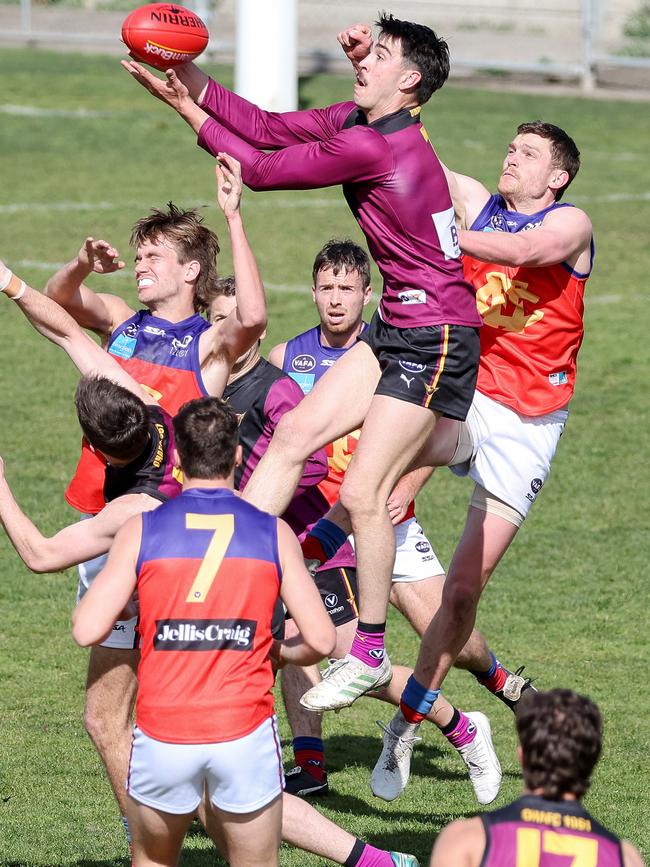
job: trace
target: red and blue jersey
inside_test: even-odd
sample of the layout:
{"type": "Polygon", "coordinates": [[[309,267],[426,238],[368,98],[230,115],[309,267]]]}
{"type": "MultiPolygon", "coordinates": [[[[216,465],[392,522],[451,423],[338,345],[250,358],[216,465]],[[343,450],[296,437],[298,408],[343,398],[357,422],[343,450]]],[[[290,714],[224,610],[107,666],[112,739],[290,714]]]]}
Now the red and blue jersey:
{"type": "Polygon", "coordinates": [[[342,184],[346,200],[362,231],[384,281],[379,310],[383,320],[399,328],[448,324],[476,327],[480,325],[471,288],[463,276],[453,206],[445,174],[421,121],[419,107],[401,110],[368,124],[365,114],[351,101],[320,109],[283,113],[266,112],[211,80],[200,106],[209,114],[198,133],[198,144],[213,155],[223,150],[240,160],[243,180],[252,190],[313,189],[342,184]]]}
{"type": "Polygon", "coordinates": [[[526,795],[506,807],[480,815],[487,840],[480,867],[569,867],[574,863],[586,867],[623,867],[623,858],[620,839],[591,817],[579,801],[550,801],[534,795],[526,795]]]}
{"type": "MultiPolygon", "coordinates": [[[[526,416],[541,416],[563,407],[568,403],[574,392],[578,353],[583,337],[584,287],[590,273],[580,274],[564,263],[540,267],[519,266],[515,267],[483,262],[465,254],[463,260],[465,275],[475,288],[477,307],[483,319],[483,326],[480,331],[481,349],[477,387],[480,392],[526,416]]],[[[504,199],[499,195],[492,195],[471,227],[473,231],[521,232],[536,228],[551,210],[572,205],[558,202],[532,216],[507,210],[504,199]]]]}
{"type": "Polygon", "coordinates": [[[273,675],[270,659],[272,613],[278,597],[281,577],[276,518],[258,510],[228,489],[190,489],[155,510],[142,514],[142,539],[136,568],[140,612],[141,658],[138,671],[137,725],[151,738],[172,743],[209,743],[227,741],[245,736],[273,714],[273,675]]]}
{"type": "MultiPolygon", "coordinates": [[[[186,401],[208,395],[201,377],[199,354],[199,341],[201,334],[211,326],[201,315],[195,314],[176,324],[155,316],[147,310],[140,310],[118,327],[109,340],[108,351],[127,372],[173,417],[186,401]]],[[[82,513],[97,514],[105,505],[103,494],[105,464],[101,458],[91,451],[84,439],[78,466],[65,494],[66,499],[71,506],[82,513]]]]}

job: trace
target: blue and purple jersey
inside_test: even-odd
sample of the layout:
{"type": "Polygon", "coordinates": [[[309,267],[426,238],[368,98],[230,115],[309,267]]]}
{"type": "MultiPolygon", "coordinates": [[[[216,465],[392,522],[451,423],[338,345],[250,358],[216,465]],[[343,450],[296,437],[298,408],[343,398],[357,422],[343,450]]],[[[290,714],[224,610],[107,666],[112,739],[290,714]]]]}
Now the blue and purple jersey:
{"type": "Polygon", "coordinates": [[[210,116],[199,129],[198,144],[213,155],[223,150],[241,161],[243,181],[253,190],[312,189],[342,184],[345,197],[367,240],[368,248],[384,279],[379,311],[385,322],[400,328],[448,324],[478,327],[481,323],[475,305],[473,292],[463,275],[453,206],[446,177],[420,118],[420,108],[403,109],[369,124],[363,112],[351,101],[319,109],[285,113],[266,112],[210,80],[201,106],[210,116]]]}
{"type": "MultiPolygon", "coordinates": [[[[108,351],[127,372],[172,416],[189,400],[208,395],[201,377],[199,355],[199,340],[202,333],[210,327],[209,323],[197,313],[176,324],[157,317],[145,309],[137,312],[118,327],[109,340],[108,351]]],[[[105,464],[99,456],[91,451],[84,438],[82,445],[82,452],[74,475],[65,493],[66,501],[81,513],[96,514],[105,506],[103,492],[105,464]]]]}
{"type": "MultiPolygon", "coordinates": [[[[303,394],[308,394],[313,388],[315,384],[330,367],[343,355],[347,352],[347,348],[330,347],[322,345],[320,325],[315,327],[292,338],[286,343],[283,365],[283,370],[301,387],[303,394]]],[[[363,322],[363,330],[367,329],[367,324],[363,322]]]]}
{"type": "Polygon", "coordinates": [[[226,741],[245,736],[273,714],[273,674],[269,657],[272,613],[278,598],[281,577],[276,518],[258,510],[228,489],[193,488],[142,516],[142,538],[136,566],[140,611],[141,659],[138,671],[137,726],[156,740],[175,743],[206,743],[226,741]]]}
{"type": "Polygon", "coordinates": [[[520,867],[525,864],[540,867],[565,867],[569,864],[582,864],[592,867],[624,867],[620,840],[590,816],[579,801],[550,801],[534,795],[526,795],[506,807],[480,815],[485,830],[486,842],[481,867],[520,867]]]}

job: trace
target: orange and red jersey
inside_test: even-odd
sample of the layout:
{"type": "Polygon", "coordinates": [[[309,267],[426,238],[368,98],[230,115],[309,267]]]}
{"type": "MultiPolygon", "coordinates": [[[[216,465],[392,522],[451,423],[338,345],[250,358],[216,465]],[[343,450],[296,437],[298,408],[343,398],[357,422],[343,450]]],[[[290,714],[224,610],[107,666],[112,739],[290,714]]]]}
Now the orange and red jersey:
{"type": "MultiPolygon", "coordinates": [[[[463,260],[466,277],[476,289],[477,305],[484,326],[480,329],[481,351],[477,388],[480,392],[526,416],[541,416],[565,406],[574,392],[578,352],[583,338],[584,287],[589,275],[576,272],[564,263],[540,267],[511,267],[483,262],[465,254],[463,260]]],[[[555,208],[572,206],[561,202],[531,216],[508,210],[501,195],[492,195],[471,227],[472,231],[525,231],[539,226],[547,213],[555,208]]]]}
{"type": "Polygon", "coordinates": [[[137,565],[137,589],[140,607],[141,658],[138,671],[139,686],[135,722],[149,737],[169,743],[208,743],[228,741],[245,736],[273,714],[273,674],[270,659],[272,613],[278,596],[281,576],[277,536],[277,519],[255,508],[228,489],[190,489],[155,510],[142,514],[142,538],[137,565]]]}
{"type": "MultiPolygon", "coordinates": [[[[190,400],[208,395],[201,377],[199,355],[199,337],[211,325],[197,313],[176,324],[154,316],[147,310],[140,310],[118,327],[109,340],[108,351],[124,369],[153,396],[172,417],[183,404],[190,400]]],[[[85,438],[82,443],[82,452],[74,475],[65,493],[66,501],[79,512],[96,515],[105,505],[103,493],[105,462],[91,450],[85,438]]]]}

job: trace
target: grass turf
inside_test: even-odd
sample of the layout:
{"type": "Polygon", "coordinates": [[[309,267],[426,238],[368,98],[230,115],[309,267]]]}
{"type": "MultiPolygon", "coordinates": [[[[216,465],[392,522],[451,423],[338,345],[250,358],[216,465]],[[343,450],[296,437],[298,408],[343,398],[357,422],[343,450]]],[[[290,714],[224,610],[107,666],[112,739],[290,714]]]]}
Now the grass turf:
{"type": "MultiPolygon", "coordinates": [[[[650,855],[647,787],[650,755],[647,604],[649,484],[643,444],[648,433],[647,226],[650,217],[649,114],[641,104],[475,91],[448,86],[424,110],[424,121],[443,161],[493,187],[503,153],[517,123],[539,116],[569,129],[583,151],[583,167],[567,198],[586,209],[595,224],[597,265],[587,288],[586,335],[572,415],[543,495],[485,593],[478,624],[506,664],[525,663],[542,688],[563,684],[591,694],[600,704],[606,721],[606,746],[587,804],[594,814],[650,855]]],[[[213,161],[195,146],[192,134],[174,114],[138,88],[113,59],[5,49],[0,57],[3,92],[0,101],[0,257],[38,288],[57,264],[73,256],[86,234],[111,239],[131,263],[127,242],[131,223],[150,209],[172,200],[181,205],[205,205],[206,221],[224,237],[226,228],[214,200],[213,161]]],[[[21,565],[6,538],[0,537],[1,599],[0,652],[2,685],[0,759],[0,865],[67,865],[103,867],[125,863],[122,833],[107,782],[81,724],[86,653],[74,647],[68,629],[76,582],[74,570],[58,575],[32,575],[21,565]]],[[[33,333],[16,310],[2,302],[0,332],[0,448],[13,489],[28,514],[48,535],[75,518],[60,496],[77,456],[78,433],[71,399],[77,376],[61,354],[33,333]]],[[[425,862],[437,831],[450,820],[477,812],[463,766],[434,730],[425,731],[425,743],[415,754],[411,784],[399,801],[387,805],[369,796],[368,777],[381,745],[374,719],[387,717],[386,709],[364,700],[345,712],[325,718],[332,796],[320,802],[327,815],[378,846],[412,852],[425,862]]],[[[308,288],[313,256],[327,238],[344,235],[363,241],[338,189],[245,195],[244,209],[249,234],[269,290],[270,311],[267,348],[313,324],[308,288]]],[[[444,564],[448,562],[464,518],[469,486],[442,470],[418,500],[418,514],[444,564]]],[[[516,796],[520,787],[511,714],[463,673],[453,671],[444,691],[455,704],[488,712],[505,774],[499,805],[516,796]]],[[[347,80],[318,75],[300,83],[302,105],[320,105],[349,97],[347,80]]],[[[389,649],[394,660],[413,661],[417,640],[398,616],[390,615],[389,649]]],[[[189,836],[181,863],[193,867],[214,863],[214,854],[204,837],[189,836]]],[[[95,288],[134,298],[129,267],[120,275],[90,281],[95,288]]],[[[320,859],[282,847],[281,865],[317,865],[320,859]]],[[[219,270],[229,272],[229,252],[225,242],[219,270]]],[[[228,84],[231,70],[216,69],[228,84]]]]}

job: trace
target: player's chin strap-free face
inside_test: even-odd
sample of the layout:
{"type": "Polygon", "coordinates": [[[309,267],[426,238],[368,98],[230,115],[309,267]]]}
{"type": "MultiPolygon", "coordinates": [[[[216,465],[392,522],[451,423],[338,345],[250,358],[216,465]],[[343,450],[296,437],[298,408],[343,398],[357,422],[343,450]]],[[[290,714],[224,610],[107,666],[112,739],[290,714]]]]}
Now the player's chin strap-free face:
{"type": "Polygon", "coordinates": [[[4,293],[14,301],[18,301],[24,294],[27,287],[24,281],[19,278],[9,269],[5,265],[4,270],[0,270],[0,292],[4,293]]]}

